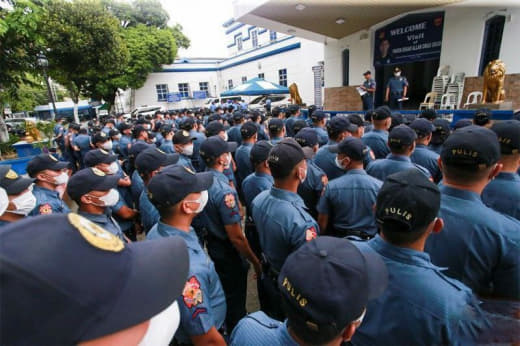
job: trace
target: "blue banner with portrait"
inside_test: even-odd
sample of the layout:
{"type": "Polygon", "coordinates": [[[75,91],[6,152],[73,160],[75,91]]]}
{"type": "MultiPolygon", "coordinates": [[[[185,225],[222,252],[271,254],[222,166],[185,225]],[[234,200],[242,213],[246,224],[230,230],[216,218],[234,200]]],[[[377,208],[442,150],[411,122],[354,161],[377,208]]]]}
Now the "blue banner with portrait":
{"type": "Polygon", "coordinates": [[[389,65],[436,59],[440,59],[444,18],[444,12],[432,12],[428,13],[410,14],[375,31],[374,66],[389,65]]]}

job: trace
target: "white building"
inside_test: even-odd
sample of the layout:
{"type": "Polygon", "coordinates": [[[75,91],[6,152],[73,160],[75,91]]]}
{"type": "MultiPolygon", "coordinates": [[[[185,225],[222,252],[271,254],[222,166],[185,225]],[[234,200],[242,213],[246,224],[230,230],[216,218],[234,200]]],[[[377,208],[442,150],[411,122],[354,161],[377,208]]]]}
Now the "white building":
{"type": "MultiPolygon", "coordinates": [[[[206,100],[193,98],[202,95],[198,91],[206,92],[208,97],[218,97],[220,93],[241,84],[245,81],[257,77],[286,86],[296,82],[303,102],[309,104],[322,103],[321,82],[315,89],[315,70],[322,70],[324,52],[322,43],[268,30],[252,25],[241,24],[232,19],[223,24],[227,39],[226,43],[230,56],[226,58],[179,58],[171,65],[164,65],[162,71],[150,74],[144,86],[134,92],[133,106],[148,105],[160,105],[167,109],[173,109],[201,106],[206,100]],[[181,102],[168,102],[168,96],[171,92],[170,101],[177,98],[178,94],[181,98],[181,102]]],[[[322,72],[318,71],[317,77],[321,78],[322,72]]]]}
{"type": "Polygon", "coordinates": [[[410,83],[411,101],[418,103],[431,88],[433,79],[439,66],[448,65],[453,73],[465,73],[466,87],[472,90],[480,90],[482,72],[488,62],[499,58],[506,64],[506,100],[512,101],[515,109],[520,107],[520,94],[517,84],[520,80],[520,45],[516,41],[520,32],[520,0],[411,0],[337,1],[333,2],[308,0],[294,1],[260,0],[256,1],[238,0],[234,3],[234,16],[238,21],[282,32],[290,32],[295,36],[316,41],[324,44],[325,92],[325,105],[342,88],[360,84],[363,80],[362,74],[367,70],[372,71],[378,85],[376,103],[381,104],[384,88],[395,66],[400,66],[410,83]],[[388,59],[381,58],[382,52],[388,50],[388,59]]]}

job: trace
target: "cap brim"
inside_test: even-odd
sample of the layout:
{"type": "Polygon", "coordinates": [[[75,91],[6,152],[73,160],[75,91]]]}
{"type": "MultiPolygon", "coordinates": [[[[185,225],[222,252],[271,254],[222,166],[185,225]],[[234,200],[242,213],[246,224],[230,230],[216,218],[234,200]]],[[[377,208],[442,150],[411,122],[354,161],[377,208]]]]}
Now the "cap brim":
{"type": "Polygon", "coordinates": [[[227,142],[227,152],[235,152],[238,146],[238,143],[234,142],[227,142]]]}
{"type": "Polygon", "coordinates": [[[175,164],[179,161],[180,155],[176,153],[171,153],[173,154],[169,154],[165,155],[167,156],[165,160],[163,165],[161,166],[167,166],[175,164]]]}
{"type": "Polygon", "coordinates": [[[22,177],[21,177],[12,183],[4,187],[8,195],[15,195],[19,194],[28,188],[29,188],[30,185],[34,183],[34,179],[22,177]]]}
{"type": "Polygon", "coordinates": [[[213,174],[210,172],[205,172],[201,173],[197,173],[196,176],[196,183],[193,189],[193,192],[199,192],[207,190],[212,186],[214,178],[213,174]]]}
{"type": "Polygon", "coordinates": [[[108,315],[97,323],[95,328],[87,331],[79,341],[87,341],[125,329],[148,320],[172,304],[181,294],[187,280],[189,265],[189,258],[186,243],[179,237],[167,237],[155,240],[149,240],[127,244],[125,251],[133,251],[132,263],[129,263],[130,271],[128,278],[122,289],[118,294],[118,300],[108,315]]]}
{"type": "Polygon", "coordinates": [[[347,127],[347,131],[353,133],[357,131],[358,130],[358,126],[353,124],[350,124],[348,128],[347,127]]]}
{"type": "Polygon", "coordinates": [[[46,169],[53,170],[61,170],[65,168],[68,168],[70,164],[67,162],[61,161],[57,161],[59,162],[56,162],[50,167],[46,169]]]}
{"type": "Polygon", "coordinates": [[[116,161],[118,158],[118,156],[116,155],[109,155],[105,157],[101,162],[101,163],[105,163],[109,164],[116,161]]]}
{"type": "Polygon", "coordinates": [[[380,255],[374,252],[366,252],[360,251],[364,258],[366,262],[368,282],[368,299],[371,300],[378,298],[386,289],[388,284],[388,271],[386,265],[382,259],[380,255]]]}
{"type": "MultiPolygon", "coordinates": [[[[119,176],[115,175],[106,175],[103,180],[96,184],[88,188],[90,189],[84,193],[87,193],[91,191],[107,191],[111,189],[116,188],[119,180],[119,176]]],[[[77,196],[80,197],[82,196],[77,196]]]]}
{"type": "Polygon", "coordinates": [[[339,145],[331,145],[327,147],[330,152],[332,153],[336,153],[336,154],[340,152],[339,145]]]}
{"type": "Polygon", "coordinates": [[[315,152],[314,152],[313,148],[309,147],[305,146],[307,147],[303,147],[302,150],[304,154],[305,159],[311,159],[315,156],[315,152]]]}

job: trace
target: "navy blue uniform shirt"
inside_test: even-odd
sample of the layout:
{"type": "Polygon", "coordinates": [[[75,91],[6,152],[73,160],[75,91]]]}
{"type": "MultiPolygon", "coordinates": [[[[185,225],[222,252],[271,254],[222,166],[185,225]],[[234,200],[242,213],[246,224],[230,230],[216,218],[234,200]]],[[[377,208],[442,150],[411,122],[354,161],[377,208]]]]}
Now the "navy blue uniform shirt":
{"type": "Polygon", "coordinates": [[[428,147],[422,144],[417,144],[415,149],[410,158],[412,162],[421,166],[427,169],[430,173],[433,179],[437,184],[442,178],[442,174],[438,162],[439,154],[433,151],[428,147]]]}
{"type": "Polygon", "coordinates": [[[390,175],[395,173],[413,168],[417,169],[430,179],[431,177],[430,172],[425,168],[419,165],[412,163],[410,157],[402,155],[389,154],[386,159],[382,159],[376,160],[370,163],[367,168],[367,173],[372,176],[382,181],[383,181],[390,175]]]}
{"type": "Polygon", "coordinates": [[[251,206],[252,202],[257,195],[263,191],[270,189],[274,183],[274,180],[272,176],[268,174],[255,172],[246,177],[242,183],[242,192],[244,196],[245,204],[249,214],[251,214],[251,206]]]}
{"type": "Polygon", "coordinates": [[[314,159],[314,163],[325,172],[329,181],[337,178],[343,175],[345,172],[344,170],[339,168],[335,163],[336,154],[331,152],[328,148],[329,146],[338,144],[334,141],[330,139],[327,144],[319,149],[314,159]]]}
{"type": "Polygon", "coordinates": [[[487,185],[482,194],[482,200],[487,206],[499,212],[510,216],[520,221],[520,177],[517,173],[500,172],[498,176],[487,185]]]}
{"type": "Polygon", "coordinates": [[[390,150],[387,144],[388,140],[388,132],[381,130],[373,129],[371,132],[365,133],[361,139],[366,146],[370,147],[376,159],[380,159],[385,158],[389,153],[390,155],[390,150]]]}

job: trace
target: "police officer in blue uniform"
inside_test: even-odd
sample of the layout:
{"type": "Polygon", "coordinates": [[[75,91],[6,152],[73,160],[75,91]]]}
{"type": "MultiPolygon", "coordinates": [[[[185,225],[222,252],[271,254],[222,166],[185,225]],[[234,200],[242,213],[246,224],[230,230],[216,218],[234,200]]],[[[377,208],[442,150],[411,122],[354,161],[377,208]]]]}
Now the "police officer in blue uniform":
{"type": "Polygon", "coordinates": [[[359,138],[348,137],[338,144],[328,147],[331,152],[336,154],[336,165],[346,172],[345,174],[329,183],[326,188],[317,206],[319,214],[317,219],[322,232],[337,237],[356,237],[355,239],[367,240],[371,238],[378,232],[373,214],[373,207],[382,182],[368,175],[363,169],[363,159],[368,149],[359,138]]]}
{"type": "Polygon", "coordinates": [[[237,111],[232,114],[233,126],[227,131],[228,135],[228,140],[231,142],[235,142],[240,145],[242,140],[242,138],[240,130],[245,121],[244,115],[241,111],[237,111]]]}
{"type": "Polygon", "coordinates": [[[295,121],[300,120],[300,115],[301,113],[300,108],[298,105],[290,104],[287,111],[289,116],[285,124],[286,131],[288,137],[294,137],[295,134],[293,126],[295,121]]]}
{"type": "Polygon", "coordinates": [[[376,159],[380,159],[385,158],[390,152],[388,145],[388,132],[391,125],[391,114],[390,110],[386,107],[379,107],[372,113],[372,119],[373,129],[369,132],[365,133],[362,138],[364,144],[371,148],[376,159]]]}
{"type": "Polygon", "coordinates": [[[495,123],[491,129],[497,134],[501,150],[501,156],[499,162],[502,166],[501,172],[487,185],[482,194],[482,201],[489,207],[503,214],[505,214],[520,220],[520,177],[517,173],[520,167],[520,121],[514,120],[509,120],[495,123]]]}
{"type": "Polygon", "coordinates": [[[318,137],[315,131],[311,128],[305,128],[297,132],[294,139],[299,143],[303,150],[306,158],[307,166],[307,172],[306,179],[298,187],[297,193],[303,200],[311,216],[316,220],[318,215],[316,208],[319,199],[328,183],[328,178],[324,171],[315,164],[312,159],[314,158],[319,147],[318,144],[318,137]]]}
{"type": "Polygon", "coordinates": [[[121,228],[111,214],[110,207],[114,206],[119,200],[119,194],[116,188],[119,177],[112,175],[107,175],[102,171],[94,167],[81,169],[73,175],[67,185],[67,192],[71,198],[78,204],[78,214],[98,225],[116,236],[121,240],[125,240],[121,228]]]}
{"type": "MultiPolygon", "coordinates": [[[[351,134],[353,137],[361,139],[364,136],[367,125],[363,119],[360,114],[348,114],[348,118],[351,123],[357,126],[357,131],[351,134]]],[[[366,168],[371,162],[375,160],[375,156],[373,152],[369,146],[366,146],[367,150],[365,152],[365,156],[363,160],[363,167],[366,168]]]]}
{"type": "Polygon", "coordinates": [[[314,161],[318,167],[322,169],[326,174],[329,181],[339,177],[344,174],[344,170],[338,168],[335,164],[335,155],[328,150],[328,146],[337,144],[345,138],[350,136],[357,131],[357,126],[351,124],[347,117],[339,115],[337,115],[328,122],[327,126],[327,130],[329,137],[329,141],[326,146],[321,147],[314,158],[314,161]]]}
{"type": "Polygon", "coordinates": [[[272,145],[275,145],[279,143],[285,136],[286,132],[285,133],[285,128],[283,120],[278,118],[271,118],[268,123],[269,136],[270,140],[269,140],[272,145]]]}
{"type": "Polygon", "coordinates": [[[203,170],[200,162],[201,160],[199,152],[201,143],[206,139],[205,135],[197,130],[198,124],[195,118],[188,118],[180,124],[180,128],[189,132],[190,135],[193,140],[193,152],[191,156],[191,160],[194,168],[199,172],[203,170]]]}
{"type": "Polygon", "coordinates": [[[367,70],[363,75],[365,79],[363,83],[360,87],[361,89],[365,91],[365,94],[362,96],[363,108],[364,111],[370,111],[374,109],[374,95],[376,88],[376,83],[373,78],[372,80],[371,71],[367,70]]]}
{"type": "Polygon", "coordinates": [[[386,87],[385,102],[388,102],[391,109],[402,109],[402,101],[398,101],[406,98],[407,94],[409,85],[405,76],[401,76],[401,69],[398,67],[394,67],[394,75],[389,80],[386,87]]]}
{"type": "Polygon", "coordinates": [[[288,257],[283,266],[277,282],[281,293],[282,304],[288,318],[283,322],[274,320],[261,311],[254,313],[241,320],[231,336],[231,346],[252,346],[275,345],[293,346],[304,345],[342,345],[350,340],[362,323],[367,310],[366,306],[385,290],[388,279],[388,273],[384,263],[380,257],[369,253],[363,254],[349,240],[324,236],[303,245],[288,257]]]}
{"type": "Polygon", "coordinates": [[[318,142],[320,147],[324,145],[326,145],[329,140],[329,138],[326,129],[327,115],[323,112],[318,110],[313,112],[310,118],[311,118],[312,123],[311,127],[315,130],[318,136],[318,142]]]}
{"type": "Polygon", "coordinates": [[[435,128],[431,122],[423,118],[417,118],[409,126],[416,132],[417,136],[415,148],[410,158],[412,162],[426,168],[430,173],[435,183],[437,183],[443,178],[438,164],[439,154],[438,154],[428,148],[431,141],[433,131],[435,128]]]}
{"type": "Polygon", "coordinates": [[[86,128],[80,128],[78,134],[74,137],[73,144],[73,148],[75,152],[76,157],[78,160],[80,169],[84,168],[83,158],[86,153],[92,148],[91,143],[91,137],[89,136],[86,128]]]}
{"type": "Polygon", "coordinates": [[[387,158],[374,161],[368,166],[367,171],[368,174],[382,181],[388,176],[395,173],[412,168],[420,170],[423,174],[429,178],[432,176],[426,168],[412,162],[410,158],[415,148],[415,141],[417,136],[414,130],[405,125],[400,125],[391,130],[388,140],[388,144],[392,153],[386,157],[387,158]]]}
{"type": "Polygon", "coordinates": [[[162,239],[170,237],[180,237],[185,241],[188,247],[190,262],[189,271],[184,290],[178,300],[181,318],[180,326],[175,336],[176,345],[192,344],[197,345],[224,345],[225,341],[223,336],[219,331],[223,332],[226,313],[226,302],[223,289],[213,263],[199,243],[197,235],[191,225],[194,217],[203,210],[208,200],[208,188],[213,184],[213,176],[210,172],[196,174],[181,165],[168,166],[153,177],[148,185],[148,192],[153,204],[160,212],[160,222],[155,225],[147,235],[147,239],[162,239]]]}
{"type": "Polygon", "coordinates": [[[67,184],[69,177],[67,169],[70,166],[68,162],[59,161],[53,156],[49,154],[40,154],[29,161],[26,171],[29,176],[35,180],[35,184],[33,193],[36,198],[36,205],[29,215],[34,216],[34,215],[58,213],[67,213],[71,210],[64,202],[57,191],[60,186],[67,184]]]}
{"type": "Polygon", "coordinates": [[[445,119],[436,119],[432,122],[435,128],[432,134],[432,138],[430,142],[429,148],[433,151],[440,155],[440,153],[442,150],[442,146],[445,141],[451,133],[450,125],[451,125],[449,121],[445,119]]]}
{"type": "Polygon", "coordinates": [[[304,153],[300,145],[293,138],[286,138],[274,147],[269,154],[268,162],[274,181],[274,185],[270,190],[262,192],[252,202],[252,216],[258,232],[263,255],[264,288],[268,297],[268,307],[265,312],[275,318],[282,319],[284,315],[281,309],[278,289],[276,284],[280,270],[288,255],[306,242],[310,241],[318,236],[319,230],[317,223],[307,211],[303,200],[297,193],[298,186],[305,180],[307,173],[307,164],[304,153]]]}
{"type": "Polygon", "coordinates": [[[472,289],[477,294],[495,298],[520,299],[520,221],[503,215],[486,206],[481,200],[480,195],[485,186],[498,174],[502,166],[498,162],[500,158],[500,145],[496,134],[487,128],[471,125],[455,131],[445,142],[441,156],[441,168],[443,175],[443,182],[441,186],[441,208],[438,216],[444,219],[444,231],[430,237],[427,241],[425,249],[430,255],[433,263],[438,266],[447,268],[446,275],[460,280],[472,289]]]}
{"type": "Polygon", "coordinates": [[[126,244],[108,231],[77,214],[71,213],[31,217],[5,227],[0,234],[0,251],[2,255],[0,274],[2,281],[0,313],[2,317],[0,344],[8,345],[168,345],[176,330],[179,322],[179,307],[177,301],[184,287],[188,273],[188,253],[185,242],[179,237],[126,244]]]}
{"type": "Polygon", "coordinates": [[[166,153],[175,153],[173,142],[174,131],[172,126],[164,124],[162,128],[163,140],[159,148],[166,153]]]}
{"type": "Polygon", "coordinates": [[[122,135],[120,141],[119,145],[120,149],[120,153],[122,157],[124,160],[128,159],[129,154],[129,150],[131,146],[132,140],[131,133],[132,135],[132,126],[127,123],[124,123],[120,124],[119,129],[122,135]]]}
{"type": "Polygon", "coordinates": [[[188,131],[184,130],[179,130],[175,132],[173,138],[173,142],[175,151],[180,155],[179,164],[190,169],[190,170],[195,171],[195,168],[192,163],[191,158],[193,154],[194,150],[194,145],[193,143],[194,137],[192,137],[188,131]]]}
{"type": "Polygon", "coordinates": [[[33,179],[26,178],[19,175],[13,170],[12,170],[10,165],[2,165],[0,168],[0,174],[3,178],[0,181],[0,187],[5,191],[5,195],[3,196],[2,207],[4,210],[0,216],[0,227],[6,226],[10,223],[20,220],[27,216],[34,208],[36,204],[36,198],[33,193],[33,179]]]}
{"type": "Polygon", "coordinates": [[[205,162],[207,169],[214,177],[213,185],[208,189],[209,199],[203,217],[208,233],[207,239],[209,255],[215,263],[215,267],[224,289],[227,304],[226,323],[228,329],[232,330],[236,324],[246,313],[245,309],[248,265],[245,259],[252,263],[257,276],[261,276],[261,267],[260,262],[251,249],[242,231],[241,222],[241,217],[236,190],[229,184],[229,180],[222,172],[231,165],[231,153],[236,150],[237,144],[233,142],[226,142],[218,136],[212,136],[202,143],[200,153],[205,162]]]}
{"type": "Polygon", "coordinates": [[[120,156],[120,141],[121,135],[120,131],[116,129],[112,129],[109,133],[109,138],[111,139],[112,143],[112,150],[116,155],[120,156]]]}
{"type": "Polygon", "coordinates": [[[444,268],[438,267],[431,262],[428,254],[424,253],[424,244],[427,238],[441,232],[443,227],[442,219],[437,218],[441,199],[438,187],[417,170],[407,170],[388,177],[378,193],[375,214],[382,235],[364,243],[355,243],[363,253],[378,254],[386,263],[389,274],[389,286],[380,297],[367,305],[365,318],[353,338],[352,343],[356,345],[418,345],[422,344],[441,345],[473,344],[486,326],[486,319],[477,299],[469,288],[462,283],[443,274],[444,268]]]}
{"type": "Polygon", "coordinates": [[[241,191],[241,185],[243,181],[247,176],[253,172],[253,167],[251,163],[250,156],[250,152],[254,144],[256,143],[258,135],[258,128],[254,123],[250,122],[246,122],[241,126],[240,131],[242,139],[242,143],[237,149],[235,153],[235,160],[237,169],[236,174],[237,186],[240,193],[241,191]]]}

